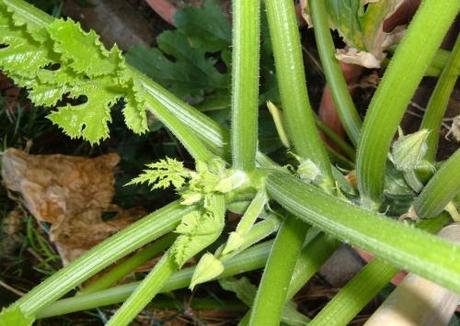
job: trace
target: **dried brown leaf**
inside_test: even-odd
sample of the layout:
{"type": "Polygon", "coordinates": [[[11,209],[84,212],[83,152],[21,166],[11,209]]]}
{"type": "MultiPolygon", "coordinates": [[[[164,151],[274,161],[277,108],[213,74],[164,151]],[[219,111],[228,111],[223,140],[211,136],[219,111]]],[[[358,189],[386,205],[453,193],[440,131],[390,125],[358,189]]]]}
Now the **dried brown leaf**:
{"type": "Polygon", "coordinates": [[[111,203],[114,192],[114,181],[113,170],[119,161],[119,156],[115,154],[109,154],[94,158],[89,158],[60,155],[31,155],[16,149],[9,149],[4,152],[2,160],[2,175],[5,185],[9,190],[20,194],[23,204],[38,221],[51,224],[49,236],[56,246],[64,263],[71,261],[101,241],[125,227],[144,214],[143,210],[139,209],[125,210],[111,203]],[[115,217],[105,222],[102,217],[104,212],[115,212],[115,217]]]}

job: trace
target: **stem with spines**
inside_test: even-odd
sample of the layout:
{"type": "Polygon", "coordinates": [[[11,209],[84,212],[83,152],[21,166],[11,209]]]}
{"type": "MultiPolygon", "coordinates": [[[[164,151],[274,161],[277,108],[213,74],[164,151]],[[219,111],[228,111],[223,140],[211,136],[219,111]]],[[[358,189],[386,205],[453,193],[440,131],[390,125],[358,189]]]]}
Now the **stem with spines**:
{"type": "Polygon", "coordinates": [[[125,256],[133,251],[173,230],[178,224],[184,215],[191,212],[194,208],[193,206],[183,206],[178,202],[173,202],[136,222],[101,243],[74,261],[57,272],[34,288],[24,296],[14,303],[14,306],[18,306],[23,312],[31,315],[55,301],[90,277],[94,275],[117,260],[125,256]]]}
{"type": "MultiPolygon", "coordinates": [[[[295,152],[303,159],[310,159],[321,171],[324,182],[324,190],[332,193],[334,184],[330,162],[315,125],[315,116],[310,105],[307,89],[299,34],[295,12],[294,3],[290,0],[266,0],[265,3],[268,22],[273,50],[278,83],[288,135],[294,146],[295,152]]],[[[296,216],[288,216],[278,235],[272,250],[273,254],[267,263],[253,306],[249,323],[255,325],[269,322],[275,324],[279,323],[285,302],[285,298],[290,279],[286,275],[295,267],[295,262],[302,247],[303,243],[298,240],[305,237],[307,226],[299,224],[296,216]],[[286,262],[281,252],[292,259],[286,262]],[[275,278],[276,271],[285,277],[275,278]]]]}
{"type": "MultiPolygon", "coordinates": [[[[338,326],[348,324],[391,280],[395,276],[399,269],[383,259],[376,258],[371,261],[343,287],[325,307],[316,315],[311,324],[315,326],[321,325],[328,326],[338,326]]],[[[449,221],[448,214],[443,214],[435,218],[419,222],[416,226],[425,231],[432,233],[438,232],[449,221]]]]}
{"type": "Polygon", "coordinates": [[[269,195],[291,213],[336,238],[369,251],[379,257],[388,261],[397,266],[418,274],[439,284],[456,291],[460,291],[460,266],[458,262],[460,258],[460,246],[438,238],[399,222],[386,218],[342,200],[319,191],[314,187],[284,173],[274,172],[267,177],[267,191],[269,195]]]}
{"type": "Polygon", "coordinates": [[[333,185],[333,179],[329,160],[316,128],[314,116],[308,96],[300,40],[294,4],[291,0],[265,0],[265,4],[274,56],[278,83],[283,110],[283,115],[286,119],[286,126],[287,132],[297,154],[304,159],[311,159],[319,168],[327,181],[333,185]]]}
{"type": "Polygon", "coordinates": [[[255,158],[257,147],[258,130],[257,126],[258,112],[259,74],[260,40],[260,0],[254,0],[250,1],[242,0],[233,0],[233,7],[232,78],[232,124],[231,133],[233,165],[234,168],[249,172],[255,168],[255,158]]]}
{"type": "Polygon", "coordinates": [[[443,118],[448,106],[449,99],[458,78],[458,72],[460,68],[460,35],[458,35],[453,49],[439,77],[438,81],[429,101],[424,114],[420,129],[428,129],[430,132],[427,139],[427,144],[428,148],[425,157],[428,161],[433,162],[435,161],[438,145],[441,126],[443,118]]]}
{"type": "Polygon", "coordinates": [[[271,325],[275,326],[280,324],[282,312],[286,301],[286,296],[292,273],[304,242],[307,229],[302,221],[293,216],[288,215],[285,220],[278,233],[264,271],[256,297],[254,301],[250,318],[249,325],[271,325]]]}
{"type": "MultiPolygon", "coordinates": [[[[51,305],[37,311],[37,318],[45,318],[105,306],[122,302],[138,287],[140,282],[135,282],[88,294],[84,294],[60,300],[51,305]]],[[[223,273],[219,277],[223,278],[232,276],[261,268],[264,266],[271,249],[273,241],[267,241],[263,243],[258,244],[239,254],[223,262],[225,268],[223,273]]],[[[163,285],[160,292],[165,293],[188,287],[190,283],[195,267],[188,267],[174,273],[163,285]]]]}
{"type": "Polygon", "coordinates": [[[149,260],[153,258],[169,247],[177,237],[177,235],[170,233],[145,247],[140,250],[131,257],[130,257],[118,264],[114,267],[78,292],[78,295],[91,293],[103,290],[109,287],[124,278],[124,277],[149,260]]]}
{"type": "Polygon", "coordinates": [[[440,45],[443,38],[457,15],[460,8],[460,1],[444,0],[424,0],[411,22],[403,39],[396,51],[372,100],[364,121],[357,156],[357,169],[358,185],[361,195],[362,205],[376,209],[380,204],[384,186],[384,176],[387,157],[392,141],[402,117],[412,97],[426,70],[440,45]]]}
{"type": "Polygon", "coordinates": [[[162,286],[167,280],[177,269],[177,267],[169,251],[162,256],[162,257],[134,291],[112,317],[106,325],[109,326],[120,326],[129,325],[131,322],[145,307],[155,296],[160,291],[162,286]]]}

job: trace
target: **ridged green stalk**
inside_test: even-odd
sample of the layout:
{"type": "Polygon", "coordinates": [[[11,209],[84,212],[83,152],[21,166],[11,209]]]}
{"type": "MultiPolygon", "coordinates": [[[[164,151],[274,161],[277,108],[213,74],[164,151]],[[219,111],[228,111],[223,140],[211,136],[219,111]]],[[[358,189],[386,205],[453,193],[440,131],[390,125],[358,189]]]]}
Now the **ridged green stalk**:
{"type": "Polygon", "coordinates": [[[94,247],[89,251],[57,272],[34,288],[24,296],[14,303],[14,306],[19,306],[23,312],[31,315],[55,301],[80,284],[106,267],[135,250],[169,232],[173,231],[184,215],[191,212],[195,207],[189,206],[184,206],[177,202],[173,202],[136,222],[94,247]]]}
{"type": "MultiPolygon", "coordinates": [[[[311,325],[339,326],[348,324],[391,280],[395,275],[400,270],[383,259],[375,258],[370,262],[341,289],[334,297],[315,317],[311,322],[311,325]]],[[[422,221],[417,227],[431,233],[437,233],[449,220],[447,213],[436,218],[422,221]]]]}
{"type": "Polygon", "coordinates": [[[310,103],[307,91],[301,47],[296,15],[293,0],[265,0],[265,4],[273,50],[277,77],[287,132],[297,154],[305,159],[311,159],[319,168],[332,186],[333,182],[332,174],[329,160],[316,128],[314,116],[310,103]]]}
{"type": "Polygon", "coordinates": [[[384,176],[387,157],[392,141],[405,110],[447,31],[457,15],[460,8],[460,1],[446,0],[424,0],[421,4],[410,25],[402,41],[396,51],[372,100],[365,118],[357,155],[357,169],[358,184],[363,204],[374,209],[380,204],[384,186],[384,176]]]}
{"type": "Polygon", "coordinates": [[[232,141],[232,147],[233,167],[248,172],[255,168],[255,157],[257,148],[258,128],[258,105],[259,83],[260,40],[260,0],[233,0],[233,7],[232,78],[232,127],[231,131],[232,141]]]}
{"type": "Polygon", "coordinates": [[[423,218],[428,218],[440,214],[451,200],[460,193],[460,149],[458,149],[448,160],[443,163],[441,167],[430,180],[418,197],[414,200],[414,207],[418,217],[423,218]]]}
{"type": "MultiPolygon", "coordinates": [[[[135,282],[88,294],[84,294],[60,300],[51,305],[42,309],[37,312],[37,318],[46,318],[74,312],[92,309],[122,302],[127,299],[132,292],[138,287],[140,282],[135,282]]],[[[271,249],[273,241],[269,241],[256,245],[241,253],[223,262],[224,266],[224,271],[220,278],[228,277],[258,269],[264,266],[271,249]]],[[[174,273],[164,284],[160,292],[164,293],[188,287],[190,283],[195,267],[190,267],[174,273]]]]}
{"type": "MultiPolygon", "coordinates": [[[[323,233],[320,233],[304,246],[295,265],[287,291],[285,304],[287,304],[294,296],[319,269],[321,266],[337,248],[339,242],[323,233]]],[[[249,310],[241,320],[239,324],[240,326],[244,326],[248,324],[252,310],[249,310]]]]}
{"type": "Polygon", "coordinates": [[[263,325],[267,326],[271,325],[276,326],[280,324],[282,314],[286,300],[286,296],[292,273],[298,259],[304,242],[307,229],[302,221],[293,216],[287,216],[279,231],[276,238],[261,279],[257,294],[252,307],[249,325],[263,325]]]}
{"type": "Polygon", "coordinates": [[[91,293],[103,290],[108,288],[122,279],[137,268],[151,259],[158,255],[169,247],[177,237],[177,235],[170,233],[142,249],[131,257],[128,258],[117,265],[78,292],[79,295],[91,293]]]}
{"type": "Polygon", "coordinates": [[[172,274],[177,270],[177,266],[171,254],[167,252],[154,267],[134,291],[106,324],[108,326],[122,326],[129,325],[131,322],[145,307],[155,296],[161,289],[163,285],[172,274]]]}
{"type": "Polygon", "coordinates": [[[301,182],[295,178],[284,173],[275,172],[267,177],[267,190],[270,196],[291,213],[336,238],[369,251],[378,257],[386,260],[398,267],[406,269],[441,285],[460,292],[460,246],[438,238],[399,222],[386,218],[324,193],[312,186],[301,182]]]}
{"type": "Polygon", "coordinates": [[[335,56],[335,48],[329,26],[329,18],[326,9],[326,1],[322,0],[309,0],[309,6],[310,12],[313,23],[316,42],[324,73],[329,87],[330,87],[334,102],[340,119],[348,136],[354,145],[357,145],[360,137],[362,121],[354,104],[342,71],[335,56]]]}
{"type": "Polygon", "coordinates": [[[430,132],[427,139],[428,150],[424,158],[433,163],[435,161],[438,145],[442,121],[449,103],[450,96],[455,86],[458,76],[458,72],[460,68],[460,35],[458,35],[456,42],[447,62],[440,75],[438,81],[429,101],[424,114],[420,129],[428,129],[430,132]]]}
{"type": "Polygon", "coordinates": [[[320,268],[323,264],[335,251],[339,244],[337,240],[324,233],[320,233],[303,249],[292,273],[291,281],[290,281],[286,297],[286,300],[291,300],[294,296],[311,278],[320,268]]]}
{"type": "Polygon", "coordinates": [[[196,160],[206,162],[215,156],[202,141],[200,138],[196,137],[193,131],[189,127],[185,125],[171,112],[159,101],[155,98],[151,97],[146,101],[147,107],[166,127],[168,127],[192,156],[196,160]]]}

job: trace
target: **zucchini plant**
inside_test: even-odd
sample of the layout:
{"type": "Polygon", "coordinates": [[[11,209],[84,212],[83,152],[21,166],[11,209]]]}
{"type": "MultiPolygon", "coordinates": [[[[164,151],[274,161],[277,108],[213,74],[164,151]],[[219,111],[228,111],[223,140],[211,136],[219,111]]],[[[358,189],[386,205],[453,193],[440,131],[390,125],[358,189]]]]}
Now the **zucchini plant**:
{"type": "Polygon", "coordinates": [[[357,189],[348,183],[343,171],[332,163],[316,128],[314,112],[309,100],[293,0],[264,0],[271,39],[282,108],[277,127],[284,128],[297,164],[283,167],[259,151],[257,144],[258,117],[261,1],[233,0],[232,81],[232,123],[230,132],[128,64],[118,48],[105,49],[95,32],[85,32],[74,21],[53,18],[21,0],[1,0],[0,5],[0,69],[27,91],[34,105],[53,108],[47,117],[71,137],[82,137],[94,145],[109,136],[110,110],[115,103],[122,101],[126,126],[138,135],[148,131],[147,116],[153,114],[174,134],[194,159],[195,169],[186,168],[182,162],[168,158],[150,164],[131,184],[146,183],[154,190],[172,187],[177,191],[179,199],[150,214],[104,241],[35,287],[0,314],[0,325],[29,325],[38,319],[123,302],[109,321],[108,325],[128,325],[158,294],[219,279],[229,287],[229,277],[251,270],[264,269],[260,283],[248,304],[250,309],[240,323],[253,325],[304,324],[309,318],[296,312],[291,299],[342,241],[366,250],[378,257],[364,268],[311,323],[346,325],[400,269],[413,272],[455,291],[460,292],[460,246],[432,235],[444,225],[458,218],[456,211],[460,189],[460,153],[458,149],[446,162],[435,162],[436,134],[460,64],[458,41],[443,69],[421,130],[393,141],[403,113],[460,8],[460,2],[448,0],[424,0],[390,62],[362,124],[335,61],[325,4],[320,0],[309,0],[320,57],[340,111],[341,119],[357,149],[356,164],[357,189]],[[163,248],[169,248],[141,282],[111,287],[125,271],[130,271],[163,248]],[[118,269],[104,275],[104,286],[83,287],[74,297],[61,298],[103,269],[143,247],[130,259],[121,263],[118,269]],[[236,229],[224,235],[226,211],[238,212],[241,217],[236,229]],[[403,211],[397,214],[392,209],[399,196],[407,199],[403,211]],[[192,257],[197,257],[196,266],[183,267],[192,257]],[[403,213],[413,219],[401,221],[398,217],[403,213]],[[268,238],[276,232],[274,240],[268,238]]]}

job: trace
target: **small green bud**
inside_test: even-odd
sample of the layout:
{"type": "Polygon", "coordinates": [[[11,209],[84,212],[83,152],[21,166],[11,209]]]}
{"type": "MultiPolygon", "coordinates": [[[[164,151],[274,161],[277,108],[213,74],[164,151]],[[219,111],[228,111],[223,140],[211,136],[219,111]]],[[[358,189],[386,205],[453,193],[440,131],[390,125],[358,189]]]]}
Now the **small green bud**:
{"type": "Polygon", "coordinates": [[[297,171],[298,176],[304,181],[308,182],[309,183],[317,183],[322,176],[320,169],[317,166],[312,160],[308,159],[301,161],[297,171]]]}
{"type": "Polygon", "coordinates": [[[201,258],[197,265],[193,274],[189,288],[192,290],[197,285],[211,280],[223,273],[224,269],[222,262],[215,257],[210,253],[205,253],[201,258]]]}
{"type": "Polygon", "coordinates": [[[428,148],[426,142],[429,132],[426,128],[417,132],[405,136],[401,136],[393,143],[392,148],[392,152],[390,158],[394,164],[397,169],[405,172],[414,170],[417,166],[421,164],[426,153],[428,148]]]}

